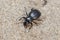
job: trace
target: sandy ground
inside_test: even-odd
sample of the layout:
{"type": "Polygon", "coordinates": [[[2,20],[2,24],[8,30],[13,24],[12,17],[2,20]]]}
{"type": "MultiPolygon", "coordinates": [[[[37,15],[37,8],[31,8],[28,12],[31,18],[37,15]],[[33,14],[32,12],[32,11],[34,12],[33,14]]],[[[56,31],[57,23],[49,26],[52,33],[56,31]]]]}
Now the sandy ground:
{"type": "Polygon", "coordinates": [[[60,40],[60,0],[47,0],[47,4],[43,6],[42,3],[43,5],[44,1],[38,0],[0,0],[0,40],[60,40]],[[42,18],[45,17],[45,18],[42,23],[43,24],[37,25],[39,26],[34,25],[29,32],[25,32],[24,25],[23,27],[22,23],[16,24],[17,21],[15,20],[19,17],[26,16],[25,14],[25,10],[24,7],[26,7],[27,13],[28,11],[28,14],[32,7],[33,8],[37,9],[41,12],[42,16],[41,14],[42,18]]]}

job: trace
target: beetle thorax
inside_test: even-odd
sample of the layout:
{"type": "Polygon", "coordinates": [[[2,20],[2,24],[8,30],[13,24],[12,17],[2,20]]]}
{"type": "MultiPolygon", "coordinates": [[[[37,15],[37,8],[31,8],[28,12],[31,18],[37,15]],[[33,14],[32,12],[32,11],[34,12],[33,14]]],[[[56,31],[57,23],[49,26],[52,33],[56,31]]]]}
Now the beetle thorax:
{"type": "Polygon", "coordinates": [[[31,19],[33,18],[29,17],[26,19],[30,22],[33,20],[31,19]]]}
{"type": "Polygon", "coordinates": [[[27,20],[32,20],[29,18],[27,18],[27,20]]]}

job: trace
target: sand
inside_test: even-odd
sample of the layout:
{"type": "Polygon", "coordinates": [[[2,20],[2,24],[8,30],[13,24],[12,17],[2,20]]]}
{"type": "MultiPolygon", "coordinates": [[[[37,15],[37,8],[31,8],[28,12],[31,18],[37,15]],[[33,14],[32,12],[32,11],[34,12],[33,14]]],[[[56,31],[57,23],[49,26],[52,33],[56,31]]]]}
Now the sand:
{"type": "MultiPolygon", "coordinates": [[[[47,1],[46,5],[43,5],[44,1],[42,0],[0,0],[0,40],[60,40],[60,0],[47,0],[47,1]],[[29,32],[25,32],[25,27],[24,29],[23,23],[18,23],[20,24],[16,23],[20,21],[16,20],[17,18],[18,20],[18,16],[20,18],[27,15],[25,15],[26,12],[25,13],[25,8],[23,7],[26,7],[26,10],[28,13],[32,10],[30,9],[33,8],[37,9],[41,12],[42,16],[41,14],[41,19],[44,19],[43,22],[41,22],[37,27],[34,23],[33,26],[30,30],[29,32]]],[[[22,21],[21,20],[21,22],[22,22],[22,21]]]]}

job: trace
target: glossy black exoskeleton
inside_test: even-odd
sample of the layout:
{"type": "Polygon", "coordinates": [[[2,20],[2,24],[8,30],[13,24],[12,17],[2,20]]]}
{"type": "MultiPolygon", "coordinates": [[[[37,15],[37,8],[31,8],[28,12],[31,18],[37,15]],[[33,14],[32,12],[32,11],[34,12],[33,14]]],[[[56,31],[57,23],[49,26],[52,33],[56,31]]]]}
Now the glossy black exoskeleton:
{"type": "Polygon", "coordinates": [[[41,16],[41,12],[39,10],[35,9],[32,8],[29,14],[28,15],[26,11],[26,13],[27,17],[22,17],[18,20],[21,20],[21,18],[24,18],[24,20],[23,24],[26,29],[28,26],[28,24],[31,24],[29,28],[30,30],[33,25],[33,23],[37,24],[33,21],[35,20],[39,20],[37,19],[41,16]]]}

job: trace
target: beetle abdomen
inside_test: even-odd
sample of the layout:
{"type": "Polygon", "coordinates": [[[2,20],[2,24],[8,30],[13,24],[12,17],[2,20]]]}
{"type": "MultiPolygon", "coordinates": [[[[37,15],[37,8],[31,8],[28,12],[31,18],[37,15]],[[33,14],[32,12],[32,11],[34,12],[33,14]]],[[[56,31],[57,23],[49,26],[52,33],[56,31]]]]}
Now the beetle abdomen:
{"type": "Polygon", "coordinates": [[[40,17],[41,13],[37,10],[32,10],[29,15],[31,17],[34,19],[38,19],[40,17]]]}

